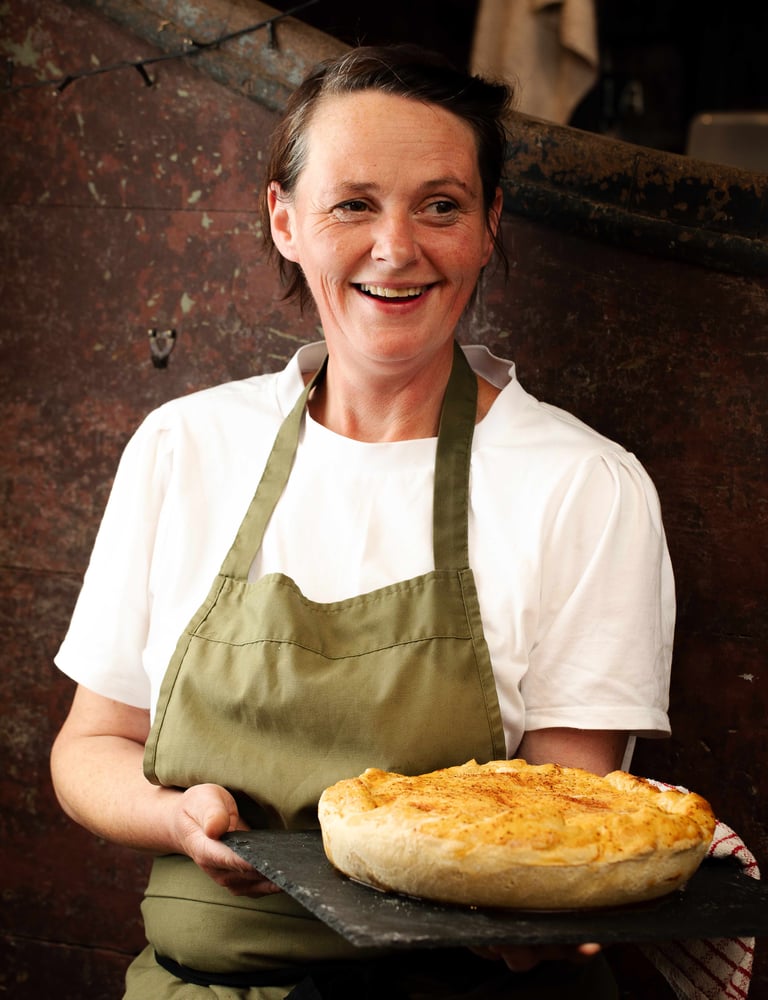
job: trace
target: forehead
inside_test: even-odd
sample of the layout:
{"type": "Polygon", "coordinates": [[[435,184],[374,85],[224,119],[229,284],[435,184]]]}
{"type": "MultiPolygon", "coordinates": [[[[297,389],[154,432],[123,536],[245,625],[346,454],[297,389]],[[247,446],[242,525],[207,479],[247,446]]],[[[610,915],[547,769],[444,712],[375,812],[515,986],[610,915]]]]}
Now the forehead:
{"type": "Polygon", "coordinates": [[[314,111],[307,130],[305,167],[326,168],[344,164],[348,169],[378,166],[383,169],[396,163],[412,165],[420,164],[426,167],[449,163],[465,173],[475,174],[479,171],[476,140],[471,126],[457,115],[434,104],[374,90],[323,96],[314,111]]]}

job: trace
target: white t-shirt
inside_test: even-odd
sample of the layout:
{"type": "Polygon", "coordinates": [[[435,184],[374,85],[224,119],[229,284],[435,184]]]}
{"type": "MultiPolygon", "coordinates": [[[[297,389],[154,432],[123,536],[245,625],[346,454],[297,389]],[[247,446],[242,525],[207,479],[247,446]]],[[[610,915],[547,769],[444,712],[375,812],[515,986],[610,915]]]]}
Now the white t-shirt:
{"type": "MultiPolygon", "coordinates": [[[[667,702],[675,609],[674,587],[656,491],[637,458],[563,411],[534,399],[517,383],[513,366],[478,346],[463,348],[473,368],[503,390],[475,431],[471,462],[469,549],[510,753],[514,752],[525,730],[552,727],[623,730],[646,735],[668,734],[667,702]]],[[[253,495],[279,426],[303,388],[302,371],[315,371],[325,353],[323,343],[302,347],[283,371],[225,384],[166,403],[147,416],[123,454],[68,633],[55,659],[59,668],[78,683],[106,697],[154,711],[160,685],[178,637],[207,594],[253,495]]],[[[431,517],[436,438],[389,443],[362,443],[333,433],[306,416],[293,469],[252,567],[251,578],[276,571],[290,575],[308,598],[322,603],[343,599],[433,570],[431,517]]]]}

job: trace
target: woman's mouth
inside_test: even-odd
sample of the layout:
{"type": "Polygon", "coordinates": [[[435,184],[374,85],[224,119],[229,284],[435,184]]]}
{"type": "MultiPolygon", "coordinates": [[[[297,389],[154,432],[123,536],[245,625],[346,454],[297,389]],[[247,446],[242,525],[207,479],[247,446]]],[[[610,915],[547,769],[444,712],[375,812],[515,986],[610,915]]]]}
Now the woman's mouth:
{"type": "Polygon", "coordinates": [[[361,283],[356,286],[363,294],[373,298],[388,300],[412,300],[418,298],[429,289],[432,285],[422,285],[397,288],[386,286],[365,283],[361,283]]]}

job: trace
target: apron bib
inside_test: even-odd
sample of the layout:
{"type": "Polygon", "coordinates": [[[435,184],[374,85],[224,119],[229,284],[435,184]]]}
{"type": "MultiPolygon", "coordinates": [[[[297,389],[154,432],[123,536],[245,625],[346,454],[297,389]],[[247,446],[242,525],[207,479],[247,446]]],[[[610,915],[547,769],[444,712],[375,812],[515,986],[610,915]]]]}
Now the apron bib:
{"type": "MultiPolygon", "coordinates": [[[[320,604],[307,599],[292,580],[279,572],[248,583],[249,569],[291,471],[308,394],[324,375],[325,365],[306,388],[281,427],[251,505],[207,598],[180,639],[165,676],[144,757],[145,775],[153,783],[184,788],[203,781],[221,784],[235,795],[243,818],[251,827],[316,828],[318,796],[326,786],[371,767],[415,774],[476,759],[481,762],[506,757],[502,720],[468,552],[469,465],[476,414],[477,381],[457,344],[444,402],[436,450],[433,522],[434,571],[345,600],[320,604]]],[[[196,969],[224,973],[366,956],[282,893],[257,899],[234,897],[203,874],[186,856],[156,858],[142,908],[148,941],[159,954],[196,969]]]]}

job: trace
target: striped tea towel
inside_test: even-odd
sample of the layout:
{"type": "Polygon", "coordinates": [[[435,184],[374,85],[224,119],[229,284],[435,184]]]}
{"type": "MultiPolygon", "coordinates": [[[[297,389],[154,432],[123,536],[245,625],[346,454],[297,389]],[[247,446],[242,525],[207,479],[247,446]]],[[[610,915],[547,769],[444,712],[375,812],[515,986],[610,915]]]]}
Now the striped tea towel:
{"type": "MultiPolygon", "coordinates": [[[[655,943],[641,946],[643,952],[665,978],[680,1000],[743,1000],[747,997],[751,979],[755,942],[754,938],[723,938],[708,940],[687,940],[655,943]]],[[[748,876],[759,879],[760,872],[755,858],[734,830],[718,820],[708,853],[710,857],[722,858],[731,857],[737,859],[748,876]]],[[[682,792],[688,789],[653,781],[658,787],[667,788],[677,787],[682,792]]]]}

